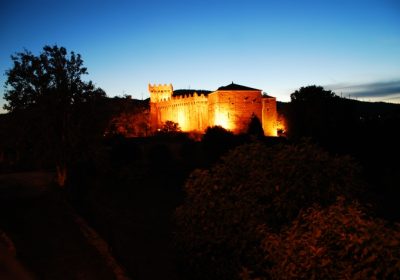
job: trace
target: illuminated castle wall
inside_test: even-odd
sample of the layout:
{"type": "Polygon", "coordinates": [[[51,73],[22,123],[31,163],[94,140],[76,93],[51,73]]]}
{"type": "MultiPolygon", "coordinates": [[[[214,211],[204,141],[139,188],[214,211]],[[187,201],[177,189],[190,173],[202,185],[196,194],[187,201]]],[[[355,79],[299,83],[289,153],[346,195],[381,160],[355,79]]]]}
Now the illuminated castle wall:
{"type": "Polygon", "coordinates": [[[167,121],[177,122],[183,131],[197,131],[204,132],[207,127],[219,125],[235,133],[245,132],[252,115],[256,115],[262,123],[265,135],[270,136],[277,136],[277,122],[276,99],[262,94],[261,90],[251,88],[231,83],[213,92],[189,90],[182,90],[174,91],[172,85],[153,85],[149,84],[150,100],[150,122],[151,128],[154,132],[161,127],[167,121]]]}

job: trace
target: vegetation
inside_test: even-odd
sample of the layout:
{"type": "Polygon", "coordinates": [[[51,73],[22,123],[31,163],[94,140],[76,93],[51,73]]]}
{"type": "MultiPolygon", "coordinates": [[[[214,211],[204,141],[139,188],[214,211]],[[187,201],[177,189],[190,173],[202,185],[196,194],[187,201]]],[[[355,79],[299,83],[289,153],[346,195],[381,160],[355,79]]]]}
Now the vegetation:
{"type": "Polygon", "coordinates": [[[316,101],[329,100],[333,98],[337,98],[337,96],[333,92],[329,90],[325,90],[324,88],[320,86],[312,85],[313,86],[302,87],[298,90],[291,94],[291,101],[294,103],[299,103],[303,102],[316,101]]]}
{"type": "Polygon", "coordinates": [[[237,140],[234,136],[233,133],[227,130],[220,126],[216,126],[212,127],[208,127],[206,130],[204,135],[202,139],[202,143],[204,147],[208,161],[213,162],[217,161],[221,156],[231,149],[237,145],[237,140]]]}
{"type": "Polygon", "coordinates": [[[127,98],[115,98],[109,103],[115,103],[110,105],[112,112],[110,121],[109,121],[104,134],[108,137],[116,136],[119,135],[125,137],[145,137],[150,135],[149,122],[149,104],[148,100],[133,100],[129,97],[127,98]]]}
{"type": "Polygon", "coordinates": [[[178,226],[178,239],[181,243],[184,258],[188,260],[193,273],[201,279],[232,279],[238,276],[240,267],[244,266],[257,273],[264,264],[261,249],[261,238],[257,227],[265,224],[277,231],[283,226],[288,224],[297,217],[301,209],[309,207],[316,203],[326,206],[334,202],[339,194],[352,198],[360,196],[361,186],[358,166],[348,157],[333,157],[315,146],[307,143],[295,146],[276,146],[269,148],[259,143],[240,146],[225,156],[219,164],[209,170],[198,170],[193,173],[185,185],[186,197],[184,203],[175,213],[178,226]]]}
{"type": "Polygon", "coordinates": [[[168,134],[172,133],[181,132],[181,127],[180,129],[179,124],[172,121],[166,121],[163,125],[161,129],[160,128],[160,133],[163,134],[168,134]]]}
{"type": "Polygon", "coordinates": [[[258,138],[262,138],[264,136],[264,132],[262,126],[262,124],[259,118],[254,114],[253,114],[248,125],[247,132],[247,134],[254,136],[258,138]]]}
{"type": "MultiPolygon", "coordinates": [[[[337,202],[325,208],[316,205],[301,212],[299,216],[288,226],[278,233],[271,232],[265,227],[260,230],[265,237],[262,242],[266,260],[265,273],[271,279],[400,279],[400,224],[389,226],[385,221],[367,215],[364,209],[357,203],[347,203],[344,198],[339,197],[337,202]]],[[[249,279],[250,274],[245,268],[242,272],[243,278],[249,279]]]]}
{"type": "Polygon", "coordinates": [[[20,124],[22,139],[30,142],[23,145],[28,149],[32,149],[37,153],[45,157],[56,166],[58,182],[63,187],[67,177],[67,167],[76,153],[78,147],[84,146],[84,140],[88,141],[92,140],[94,135],[102,133],[97,130],[98,126],[94,117],[97,100],[105,96],[105,92],[94,86],[92,82],[84,82],[81,77],[87,73],[80,55],[73,52],[68,53],[64,47],[52,46],[45,46],[40,54],[36,56],[27,50],[11,57],[13,61],[13,67],[6,72],[6,91],[4,97],[7,103],[3,107],[14,115],[14,124],[20,124]]]}
{"type": "Polygon", "coordinates": [[[58,109],[62,109],[64,114],[70,105],[90,100],[91,98],[106,95],[100,89],[96,89],[92,82],[84,82],[81,77],[87,73],[87,69],[83,65],[83,61],[80,55],[73,52],[69,54],[64,47],[60,47],[56,46],[45,46],[41,54],[37,56],[28,51],[21,52],[11,56],[14,66],[6,72],[6,92],[3,98],[8,102],[4,105],[4,109],[12,112],[37,106],[50,105],[56,106],[58,109]]]}
{"type": "Polygon", "coordinates": [[[325,140],[332,133],[337,133],[340,128],[345,125],[345,121],[341,116],[341,114],[346,113],[346,110],[338,111],[336,104],[341,100],[332,91],[326,90],[319,86],[311,86],[303,87],[291,94],[291,99],[289,115],[288,117],[289,135],[292,139],[298,139],[302,137],[309,137],[320,140],[325,140]]]}
{"type": "Polygon", "coordinates": [[[396,104],[362,102],[335,96],[332,92],[316,86],[309,86],[301,89],[292,94],[292,101],[287,104],[282,104],[277,108],[285,115],[288,130],[287,134],[290,141],[298,141],[303,138],[307,137],[332,153],[350,155],[358,160],[363,167],[364,172],[363,176],[372,190],[379,206],[378,213],[388,219],[398,220],[400,216],[400,208],[398,202],[400,195],[398,184],[400,177],[400,167],[391,163],[397,161],[400,156],[400,150],[397,145],[400,141],[400,130],[395,129],[400,121],[400,106],[396,104]]]}

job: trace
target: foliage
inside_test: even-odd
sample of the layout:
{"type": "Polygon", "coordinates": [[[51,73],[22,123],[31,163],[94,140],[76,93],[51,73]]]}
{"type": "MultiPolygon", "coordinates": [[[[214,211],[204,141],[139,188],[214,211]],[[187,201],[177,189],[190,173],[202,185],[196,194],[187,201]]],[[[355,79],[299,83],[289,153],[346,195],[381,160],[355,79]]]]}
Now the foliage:
{"type": "Polygon", "coordinates": [[[106,135],[121,135],[127,137],[142,137],[147,136],[148,132],[148,125],[147,114],[144,112],[140,113],[122,113],[112,118],[107,129],[106,135]]]}
{"type": "Polygon", "coordinates": [[[352,160],[346,157],[333,157],[315,146],[307,143],[295,146],[277,146],[269,148],[259,143],[254,143],[241,146],[232,151],[210,170],[198,170],[193,173],[185,185],[186,198],[184,203],[176,212],[178,230],[177,237],[191,268],[202,279],[231,279],[238,275],[238,270],[242,266],[248,266],[251,270],[259,271],[263,264],[260,248],[261,238],[257,227],[264,223],[276,230],[293,220],[302,208],[309,207],[314,203],[328,204],[335,201],[338,194],[353,197],[359,193],[358,168],[352,160]]]}
{"type": "Polygon", "coordinates": [[[312,85],[313,86],[302,87],[298,90],[291,94],[291,101],[295,103],[302,102],[312,101],[323,100],[329,100],[336,97],[336,96],[332,91],[328,90],[324,90],[324,88],[320,86],[312,85]]]}
{"type": "Polygon", "coordinates": [[[35,153],[53,162],[56,166],[59,184],[64,185],[67,174],[67,166],[72,156],[79,156],[76,148],[84,148],[93,138],[102,134],[99,125],[97,108],[99,103],[105,95],[104,91],[95,87],[91,81],[86,82],[81,79],[87,72],[80,55],[73,52],[68,53],[64,47],[52,46],[45,46],[42,52],[37,57],[27,50],[12,56],[13,67],[6,72],[7,79],[5,85],[5,97],[6,103],[3,107],[12,114],[14,123],[19,125],[20,135],[19,139],[28,150],[21,150],[21,153],[35,153]]]}
{"type": "Polygon", "coordinates": [[[180,129],[179,124],[169,120],[164,123],[163,123],[162,127],[159,132],[163,134],[168,134],[172,133],[181,132],[181,127],[180,129]]]}
{"type": "Polygon", "coordinates": [[[322,87],[313,85],[313,86],[302,87],[291,94],[291,102],[289,108],[289,113],[287,117],[289,138],[297,139],[304,137],[311,137],[314,139],[322,142],[336,133],[339,133],[349,120],[351,114],[349,108],[343,103],[341,98],[337,97],[332,91],[326,90],[322,87]]]}
{"type": "Polygon", "coordinates": [[[13,63],[13,67],[6,72],[7,79],[5,84],[6,88],[4,98],[7,102],[3,108],[11,112],[28,108],[34,105],[40,105],[49,102],[53,105],[63,105],[63,106],[86,101],[95,96],[105,96],[104,92],[95,88],[92,82],[85,82],[81,79],[82,75],[88,74],[87,68],[83,67],[83,61],[80,55],[72,52],[68,55],[67,51],[64,47],[52,46],[45,46],[41,54],[37,57],[28,51],[21,52],[11,56],[13,63]]]}
{"type": "Polygon", "coordinates": [[[215,141],[221,139],[222,142],[234,134],[232,132],[227,130],[221,126],[214,126],[212,127],[207,127],[207,128],[203,137],[203,141],[210,141],[208,142],[215,141]]]}
{"type": "Polygon", "coordinates": [[[214,162],[218,159],[224,154],[231,149],[236,146],[236,141],[235,137],[233,133],[220,126],[215,126],[211,127],[208,127],[205,132],[202,139],[202,144],[209,160],[209,161],[214,162]]]}
{"type": "Polygon", "coordinates": [[[253,114],[248,125],[247,132],[247,134],[255,136],[259,138],[264,136],[264,133],[260,119],[254,114],[253,114]]]}
{"type": "Polygon", "coordinates": [[[265,268],[269,279],[400,279],[400,224],[390,228],[383,220],[366,216],[364,210],[356,203],[346,203],[343,198],[339,198],[336,203],[326,208],[322,208],[316,205],[304,211],[287,227],[277,234],[264,229],[265,238],[262,242],[266,260],[270,264],[265,268]]]}
{"type": "Polygon", "coordinates": [[[127,98],[114,98],[111,103],[113,110],[112,116],[106,128],[105,135],[110,136],[120,135],[126,137],[143,137],[148,136],[149,132],[149,113],[148,102],[141,100],[131,99],[129,95],[127,98]]]}
{"type": "Polygon", "coordinates": [[[149,100],[141,100],[133,99],[129,96],[123,97],[125,98],[115,97],[109,100],[109,105],[111,113],[111,116],[109,120],[105,131],[105,135],[110,136],[115,136],[117,135],[127,137],[141,137],[148,136],[149,130],[149,100]]]}

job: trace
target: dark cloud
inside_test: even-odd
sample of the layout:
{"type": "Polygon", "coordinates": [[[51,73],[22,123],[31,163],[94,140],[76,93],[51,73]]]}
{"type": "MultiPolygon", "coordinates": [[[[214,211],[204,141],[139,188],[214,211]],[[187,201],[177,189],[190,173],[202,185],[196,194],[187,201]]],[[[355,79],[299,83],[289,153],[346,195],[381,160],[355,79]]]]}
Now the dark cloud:
{"type": "Polygon", "coordinates": [[[342,92],[348,94],[350,94],[355,97],[387,97],[393,95],[400,95],[400,78],[399,80],[385,81],[376,82],[372,83],[360,84],[353,85],[351,84],[338,84],[330,85],[324,86],[330,89],[337,93],[342,92]]]}

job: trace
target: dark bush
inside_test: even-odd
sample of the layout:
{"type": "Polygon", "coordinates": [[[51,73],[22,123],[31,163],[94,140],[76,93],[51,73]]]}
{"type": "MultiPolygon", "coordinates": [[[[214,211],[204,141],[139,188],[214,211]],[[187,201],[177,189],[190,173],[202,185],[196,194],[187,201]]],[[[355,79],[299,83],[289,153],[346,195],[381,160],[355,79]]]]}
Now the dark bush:
{"type": "MultiPolygon", "coordinates": [[[[322,208],[316,205],[303,212],[295,219],[291,225],[285,228],[278,235],[264,230],[265,237],[263,244],[266,259],[269,264],[266,268],[265,273],[269,279],[358,279],[400,279],[400,226],[389,227],[383,220],[366,216],[365,211],[358,203],[347,203],[340,197],[336,203],[326,208],[322,208]]],[[[249,273],[242,273],[243,276],[249,276],[249,273]]]]}
{"type": "Polygon", "coordinates": [[[254,136],[258,138],[262,138],[264,135],[264,131],[262,127],[262,124],[260,120],[257,116],[253,114],[248,125],[247,132],[247,134],[254,136]]]}
{"type": "Polygon", "coordinates": [[[220,126],[215,126],[213,127],[208,127],[206,130],[202,140],[202,144],[206,153],[207,157],[209,161],[214,162],[218,159],[229,150],[236,146],[236,142],[235,135],[231,132],[227,130],[220,126]]]}
{"type": "Polygon", "coordinates": [[[199,275],[199,279],[233,279],[238,276],[241,267],[245,266],[254,271],[260,271],[264,264],[260,245],[261,237],[257,228],[264,224],[277,231],[296,217],[302,208],[309,207],[315,203],[326,205],[334,202],[339,194],[354,199],[360,192],[361,184],[358,178],[358,166],[349,157],[333,157],[315,146],[307,143],[295,146],[282,145],[269,148],[259,143],[242,145],[223,157],[221,162],[209,170],[196,170],[187,181],[185,188],[187,196],[184,203],[176,212],[178,228],[177,238],[192,275],[199,275]]]}

